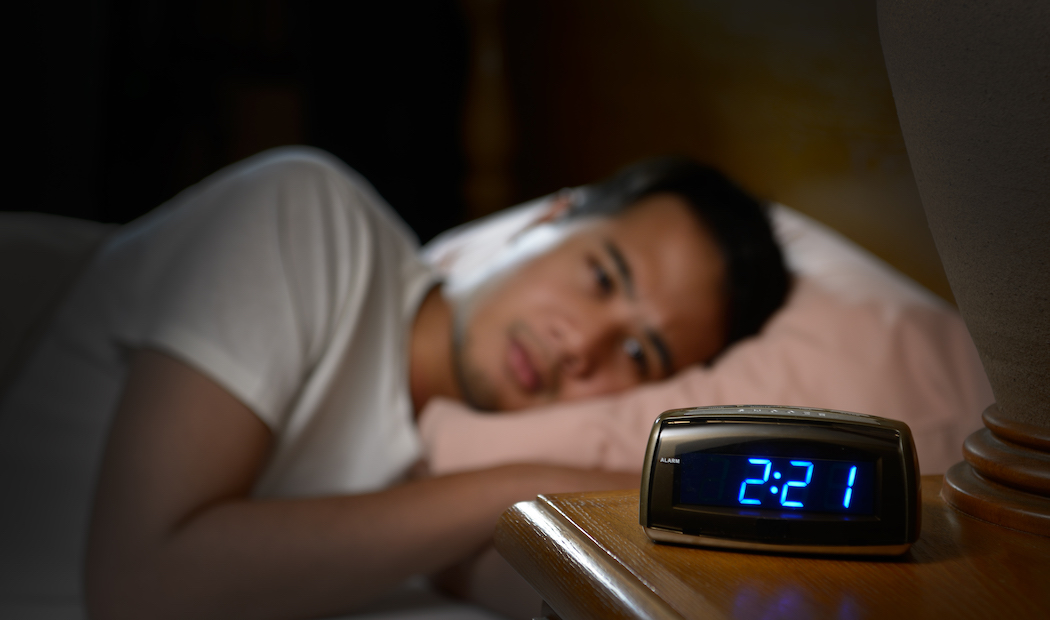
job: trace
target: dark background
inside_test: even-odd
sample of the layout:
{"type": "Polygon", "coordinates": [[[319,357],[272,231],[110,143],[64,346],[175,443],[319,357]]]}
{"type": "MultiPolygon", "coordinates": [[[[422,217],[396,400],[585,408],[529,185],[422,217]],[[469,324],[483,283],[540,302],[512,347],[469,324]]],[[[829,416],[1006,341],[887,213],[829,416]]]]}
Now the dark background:
{"type": "Polygon", "coordinates": [[[948,300],[952,299],[912,175],[881,50],[874,0],[751,0],[375,0],[369,1],[291,0],[60,0],[4,7],[6,153],[3,210],[57,213],[110,222],[126,222],[226,164],[280,144],[309,144],[328,149],[364,174],[424,240],[461,221],[568,186],[594,181],[641,157],[680,152],[717,166],[758,197],[782,202],[833,227],[948,300]]]}
{"type": "Polygon", "coordinates": [[[9,15],[7,53],[9,104],[9,189],[2,210],[44,212],[108,222],[128,222],[221,167],[264,149],[284,144],[309,144],[329,150],[366,176],[424,240],[464,219],[462,191],[464,160],[460,143],[460,118],[466,81],[469,43],[467,25],[454,0],[395,0],[382,2],[201,0],[98,0],[91,2],[64,0],[51,3],[25,3],[9,15]]]}

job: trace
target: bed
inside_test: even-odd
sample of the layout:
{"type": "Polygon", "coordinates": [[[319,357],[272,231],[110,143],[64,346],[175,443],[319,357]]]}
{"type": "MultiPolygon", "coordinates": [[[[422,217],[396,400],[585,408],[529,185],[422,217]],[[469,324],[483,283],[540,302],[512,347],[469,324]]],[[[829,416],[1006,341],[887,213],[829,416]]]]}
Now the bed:
{"type": "MultiPolygon", "coordinates": [[[[430,473],[436,475],[512,462],[540,462],[638,472],[652,419],[666,408],[729,403],[781,404],[853,410],[905,420],[914,431],[922,473],[941,473],[960,458],[962,439],[981,426],[980,413],[994,398],[964,323],[952,307],[837,233],[783,205],[771,205],[769,212],[795,280],[788,301],[758,335],[736,344],[708,366],[689,368],[672,379],[615,396],[504,415],[480,414],[452,401],[432,401],[421,414],[420,423],[430,473]]],[[[8,380],[80,267],[114,227],[88,222],[27,214],[3,214],[0,222],[4,293],[2,368],[8,380]]],[[[470,605],[437,594],[421,579],[410,580],[403,588],[352,617],[371,620],[459,618],[491,619],[501,617],[530,617],[538,609],[539,597],[490,549],[474,564],[466,594],[484,606],[470,605]]],[[[450,280],[467,277],[543,209],[546,197],[447,232],[423,248],[425,257],[450,280]]]]}

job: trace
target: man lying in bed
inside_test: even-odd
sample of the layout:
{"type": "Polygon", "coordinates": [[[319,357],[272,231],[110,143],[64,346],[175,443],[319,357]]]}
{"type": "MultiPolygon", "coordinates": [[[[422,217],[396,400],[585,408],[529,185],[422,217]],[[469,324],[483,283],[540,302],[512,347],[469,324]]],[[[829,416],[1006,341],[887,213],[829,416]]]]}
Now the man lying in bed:
{"type": "Polygon", "coordinates": [[[71,295],[49,336],[4,405],[2,454],[23,472],[24,485],[4,493],[6,506],[17,505],[18,544],[3,563],[20,567],[12,587],[42,600],[79,600],[79,565],[86,562],[84,597],[92,617],[311,617],[347,610],[413,574],[432,572],[459,561],[488,541],[496,518],[508,505],[539,493],[634,486],[635,476],[542,465],[507,466],[398,484],[421,455],[414,418],[434,396],[460,400],[478,409],[505,410],[614,392],[709,361],[736,340],[756,332],[786,296],[789,280],[761,207],[711,170],[680,160],[649,161],[601,184],[563,193],[481,276],[445,292],[406,231],[363,180],[327,155],[301,148],[266,153],[218,173],[124,230],[108,243],[71,295]]]}

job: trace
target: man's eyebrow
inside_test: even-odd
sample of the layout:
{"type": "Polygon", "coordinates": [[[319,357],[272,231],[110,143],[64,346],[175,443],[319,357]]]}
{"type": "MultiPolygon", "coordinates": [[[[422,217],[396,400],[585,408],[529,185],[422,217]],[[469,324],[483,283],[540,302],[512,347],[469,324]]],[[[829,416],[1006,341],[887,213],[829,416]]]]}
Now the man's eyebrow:
{"type": "Polygon", "coordinates": [[[652,346],[660,360],[664,373],[664,377],[670,377],[673,373],[673,365],[669,349],[665,341],[656,331],[649,329],[646,334],[652,346]]]}
{"type": "MultiPolygon", "coordinates": [[[[633,277],[630,267],[622,253],[613,241],[605,240],[603,245],[605,250],[610,256],[620,277],[626,295],[630,298],[634,297],[633,277]]],[[[666,377],[673,375],[673,365],[669,348],[661,335],[654,330],[648,328],[646,335],[656,353],[666,377]]]]}
{"type": "Polygon", "coordinates": [[[610,256],[616,268],[619,275],[625,292],[628,298],[634,298],[633,276],[630,267],[617,246],[610,240],[605,240],[603,245],[605,250],[610,256]]]}

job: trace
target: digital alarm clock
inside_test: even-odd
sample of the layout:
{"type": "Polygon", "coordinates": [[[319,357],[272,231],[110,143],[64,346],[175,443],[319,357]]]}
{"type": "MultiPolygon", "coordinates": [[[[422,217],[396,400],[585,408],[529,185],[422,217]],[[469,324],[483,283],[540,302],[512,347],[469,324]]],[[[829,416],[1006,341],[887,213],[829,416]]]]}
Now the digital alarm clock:
{"type": "Polygon", "coordinates": [[[655,420],[645,456],[640,501],[640,523],[653,541],[759,551],[830,554],[902,555],[918,537],[920,529],[920,485],[918,464],[910,429],[903,422],[868,415],[822,409],[743,405],[675,409],[663,413],[655,420]]]}

